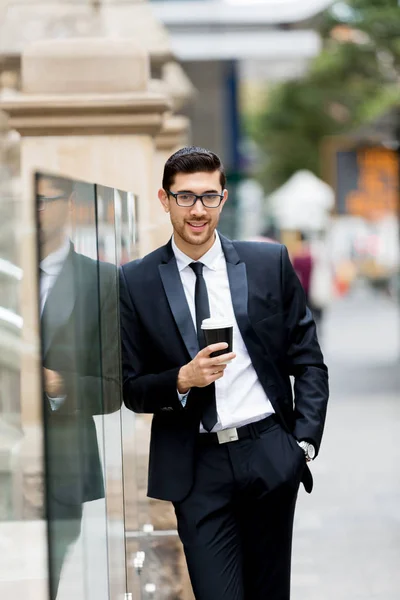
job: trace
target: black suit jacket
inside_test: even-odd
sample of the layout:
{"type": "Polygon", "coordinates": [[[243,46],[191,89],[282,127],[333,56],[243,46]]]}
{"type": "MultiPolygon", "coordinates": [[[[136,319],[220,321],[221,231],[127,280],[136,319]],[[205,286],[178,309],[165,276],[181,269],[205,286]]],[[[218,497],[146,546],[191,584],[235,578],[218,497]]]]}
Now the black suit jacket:
{"type": "MultiPolygon", "coordinates": [[[[194,446],[200,423],[202,396],[201,389],[193,388],[184,409],[177,396],[177,380],[179,369],[198,353],[197,338],[171,245],[170,243],[143,258],[121,267],[120,306],[122,333],[123,395],[126,406],[137,413],[154,413],[151,437],[148,492],[151,497],[180,502],[187,494],[193,482],[194,446]]],[[[225,256],[234,311],[239,328],[260,382],[285,428],[298,439],[312,441],[318,451],[323,433],[328,397],[328,375],[316,336],[316,328],[310,312],[306,305],[304,292],[290,262],[286,248],[278,244],[247,242],[233,242],[220,235],[225,256]],[[295,379],[293,400],[290,379],[292,374],[295,379]]],[[[305,468],[303,479],[307,492],[312,490],[311,472],[305,468]]]]}
{"type": "Polygon", "coordinates": [[[103,477],[96,432],[93,416],[117,411],[121,405],[119,372],[117,290],[117,272],[115,266],[93,260],[75,252],[72,244],[69,254],[48,296],[41,319],[42,356],[43,366],[61,374],[65,385],[66,397],[58,410],[51,409],[48,397],[44,394],[45,438],[48,498],[64,504],[76,504],[104,497],[103,477]]]}

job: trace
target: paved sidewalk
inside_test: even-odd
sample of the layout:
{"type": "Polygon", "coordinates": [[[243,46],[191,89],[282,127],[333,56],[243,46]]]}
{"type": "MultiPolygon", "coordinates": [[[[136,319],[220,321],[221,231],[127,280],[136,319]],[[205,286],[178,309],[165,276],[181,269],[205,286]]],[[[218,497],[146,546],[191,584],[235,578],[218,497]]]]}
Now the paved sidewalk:
{"type": "Polygon", "coordinates": [[[310,497],[302,489],[299,499],[295,528],[293,567],[293,600],[399,600],[400,596],[400,443],[399,315],[397,306],[390,300],[359,289],[348,298],[336,302],[327,315],[321,337],[326,362],[330,368],[331,386],[331,397],[321,454],[312,466],[315,482],[314,490],[310,497]]]}

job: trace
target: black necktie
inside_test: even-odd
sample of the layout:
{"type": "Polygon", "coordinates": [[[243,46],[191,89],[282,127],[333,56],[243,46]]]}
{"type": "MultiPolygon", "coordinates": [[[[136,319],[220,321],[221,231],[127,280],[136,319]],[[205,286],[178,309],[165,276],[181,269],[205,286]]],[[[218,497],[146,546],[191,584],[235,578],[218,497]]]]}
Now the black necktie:
{"type": "MultiPolygon", "coordinates": [[[[210,311],[209,302],[206,284],[203,275],[203,263],[199,262],[194,262],[189,265],[196,275],[195,296],[195,302],[196,322],[198,342],[200,350],[206,346],[204,335],[201,325],[203,320],[210,317],[210,311]]],[[[212,384],[204,388],[204,393],[206,397],[202,418],[203,427],[210,432],[217,422],[218,418],[217,413],[215,395],[215,385],[212,384]]]]}
{"type": "Polygon", "coordinates": [[[189,265],[196,275],[195,296],[196,325],[197,331],[197,336],[200,350],[206,346],[204,334],[201,328],[202,321],[210,317],[210,311],[208,295],[206,284],[203,275],[203,263],[199,262],[194,262],[189,265]]]}

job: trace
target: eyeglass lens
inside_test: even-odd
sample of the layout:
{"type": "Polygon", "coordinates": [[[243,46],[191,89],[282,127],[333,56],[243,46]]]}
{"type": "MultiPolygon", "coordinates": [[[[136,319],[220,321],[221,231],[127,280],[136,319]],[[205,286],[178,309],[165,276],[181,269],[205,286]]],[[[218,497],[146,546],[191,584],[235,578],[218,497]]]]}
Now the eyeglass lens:
{"type": "Polygon", "coordinates": [[[206,194],[202,196],[197,196],[193,194],[182,194],[178,193],[176,196],[176,200],[179,206],[188,207],[193,206],[198,199],[200,199],[205,207],[213,208],[219,206],[221,200],[221,196],[212,194],[206,194]]]}

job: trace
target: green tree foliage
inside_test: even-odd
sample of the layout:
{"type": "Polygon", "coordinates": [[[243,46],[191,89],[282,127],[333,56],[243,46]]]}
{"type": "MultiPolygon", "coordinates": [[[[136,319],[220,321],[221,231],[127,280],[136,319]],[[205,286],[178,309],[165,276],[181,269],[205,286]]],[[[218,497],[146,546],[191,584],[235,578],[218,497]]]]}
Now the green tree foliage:
{"type": "Polygon", "coordinates": [[[261,152],[260,180],[268,192],[283,184],[298,169],[308,169],[320,176],[320,144],[325,136],[350,132],[385,111],[394,104],[398,104],[400,73],[400,8],[396,0],[350,0],[336,4],[320,18],[320,32],[323,39],[323,50],[313,62],[306,76],[277,86],[270,91],[265,108],[261,113],[248,119],[249,134],[256,142],[261,152]]]}

